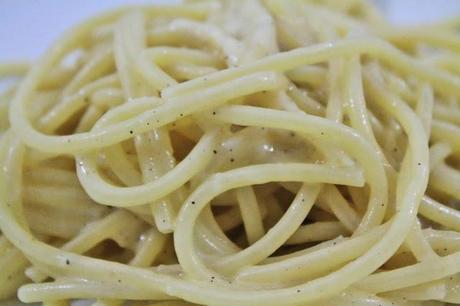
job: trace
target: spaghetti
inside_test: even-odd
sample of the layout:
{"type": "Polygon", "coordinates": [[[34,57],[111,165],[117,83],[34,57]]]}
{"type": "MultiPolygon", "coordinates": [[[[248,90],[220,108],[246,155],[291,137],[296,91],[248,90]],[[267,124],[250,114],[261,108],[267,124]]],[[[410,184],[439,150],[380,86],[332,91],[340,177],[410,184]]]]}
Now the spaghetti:
{"type": "Polygon", "coordinates": [[[0,103],[0,161],[3,173],[0,177],[0,301],[18,297],[21,302],[42,302],[47,306],[69,305],[74,300],[90,300],[93,306],[140,305],[431,305],[460,302],[460,212],[460,111],[459,20],[405,29],[388,24],[376,9],[364,1],[265,0],[201,1],[172,6],[125,7],[90,19],[66,33],[32,67],[24,63],[0,64],[0,76],[20,75],[20,81],[2,95],[0,103]]]}

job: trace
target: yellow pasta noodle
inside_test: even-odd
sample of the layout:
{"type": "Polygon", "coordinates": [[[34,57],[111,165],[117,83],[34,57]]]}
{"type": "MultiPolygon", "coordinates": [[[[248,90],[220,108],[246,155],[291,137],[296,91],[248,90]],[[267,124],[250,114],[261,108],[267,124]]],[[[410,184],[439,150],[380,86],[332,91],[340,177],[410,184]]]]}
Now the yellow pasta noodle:
{"type": "Polygon", "coordinates": [[[460,68],[459,19],[413,27],[390,25],[375,7],[365,0],[240,0],[197,0],[178,5],[124,7],[89,19],[65,33],[37,62],[0,63],[0,78],[15,77],[18,81],[0,97],[0,305],[40,302],[47,306],[62,306],[82,302],[92,306],[277,305],[426,305],[460,304],[460,68]]]}

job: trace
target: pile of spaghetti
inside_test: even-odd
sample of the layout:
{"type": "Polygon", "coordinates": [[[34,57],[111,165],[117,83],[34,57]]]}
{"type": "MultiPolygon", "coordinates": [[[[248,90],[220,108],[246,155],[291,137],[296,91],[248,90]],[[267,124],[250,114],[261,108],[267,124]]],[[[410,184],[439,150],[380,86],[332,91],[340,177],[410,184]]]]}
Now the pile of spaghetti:
{"type": "Polygon", "coordinates": [[[66,32],[34,65],[14,63],[0,65],[1,76],[19,75],[19,82],[1,96],[0,193],[0,299],[17,298],[24,302],[43,302],[45,306],[70,305],[72,300],[92,300],[93,305],[345,305],[436,305],[460,302],[460,22],[459,18],[419,27],[392,27],[367,1],[229,0],[225,1],[189,1],[182,5],[122,8],[91,19],[66,32]]]}

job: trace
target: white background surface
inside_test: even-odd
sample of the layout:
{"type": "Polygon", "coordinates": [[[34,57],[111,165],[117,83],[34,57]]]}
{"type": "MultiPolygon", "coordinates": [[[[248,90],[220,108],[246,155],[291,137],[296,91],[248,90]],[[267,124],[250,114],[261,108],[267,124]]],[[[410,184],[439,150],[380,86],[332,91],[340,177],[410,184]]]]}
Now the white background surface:
{"type": "MultiPolygon", "coordinates": [[[[47,46],[55,40],[63,31],[76,24],[85,18],[107,9],[124,5],[139,3],[158,3],[167,4],[180,2],[177,0],[133,0],[23,0],[0,0],[0,61],[19,59],[35,59],[46,50],[47,46]]],[[[460,0],[375,0],[380,6],[384,7],[391,21],[398,23],[409,24],[434,21],[446,16],[452,16],[460,14],[460,0]]]]}

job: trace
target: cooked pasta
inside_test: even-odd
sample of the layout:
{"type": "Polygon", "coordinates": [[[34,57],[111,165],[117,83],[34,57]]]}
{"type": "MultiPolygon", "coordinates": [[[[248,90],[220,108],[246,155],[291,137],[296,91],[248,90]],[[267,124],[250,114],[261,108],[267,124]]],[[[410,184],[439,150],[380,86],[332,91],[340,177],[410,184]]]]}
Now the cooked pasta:
{"type": "Polygon", "coordinates": [[[365,0],[268,0],[214,1],[198,0],[174,6],[142,6],[121,8],[87,20],[64,34],[36,63],[0,63],[0,77],[17,76],[17,83],[2,94],[0,104],[0,300],[11,306],[16,297],[24,303],[41,302],[47,306],[71,305],[76,299],[94,306],[143,305],[437,305],[460,302],[460,52],[459,19],[416,27],[393,26],[365,0]]]}

